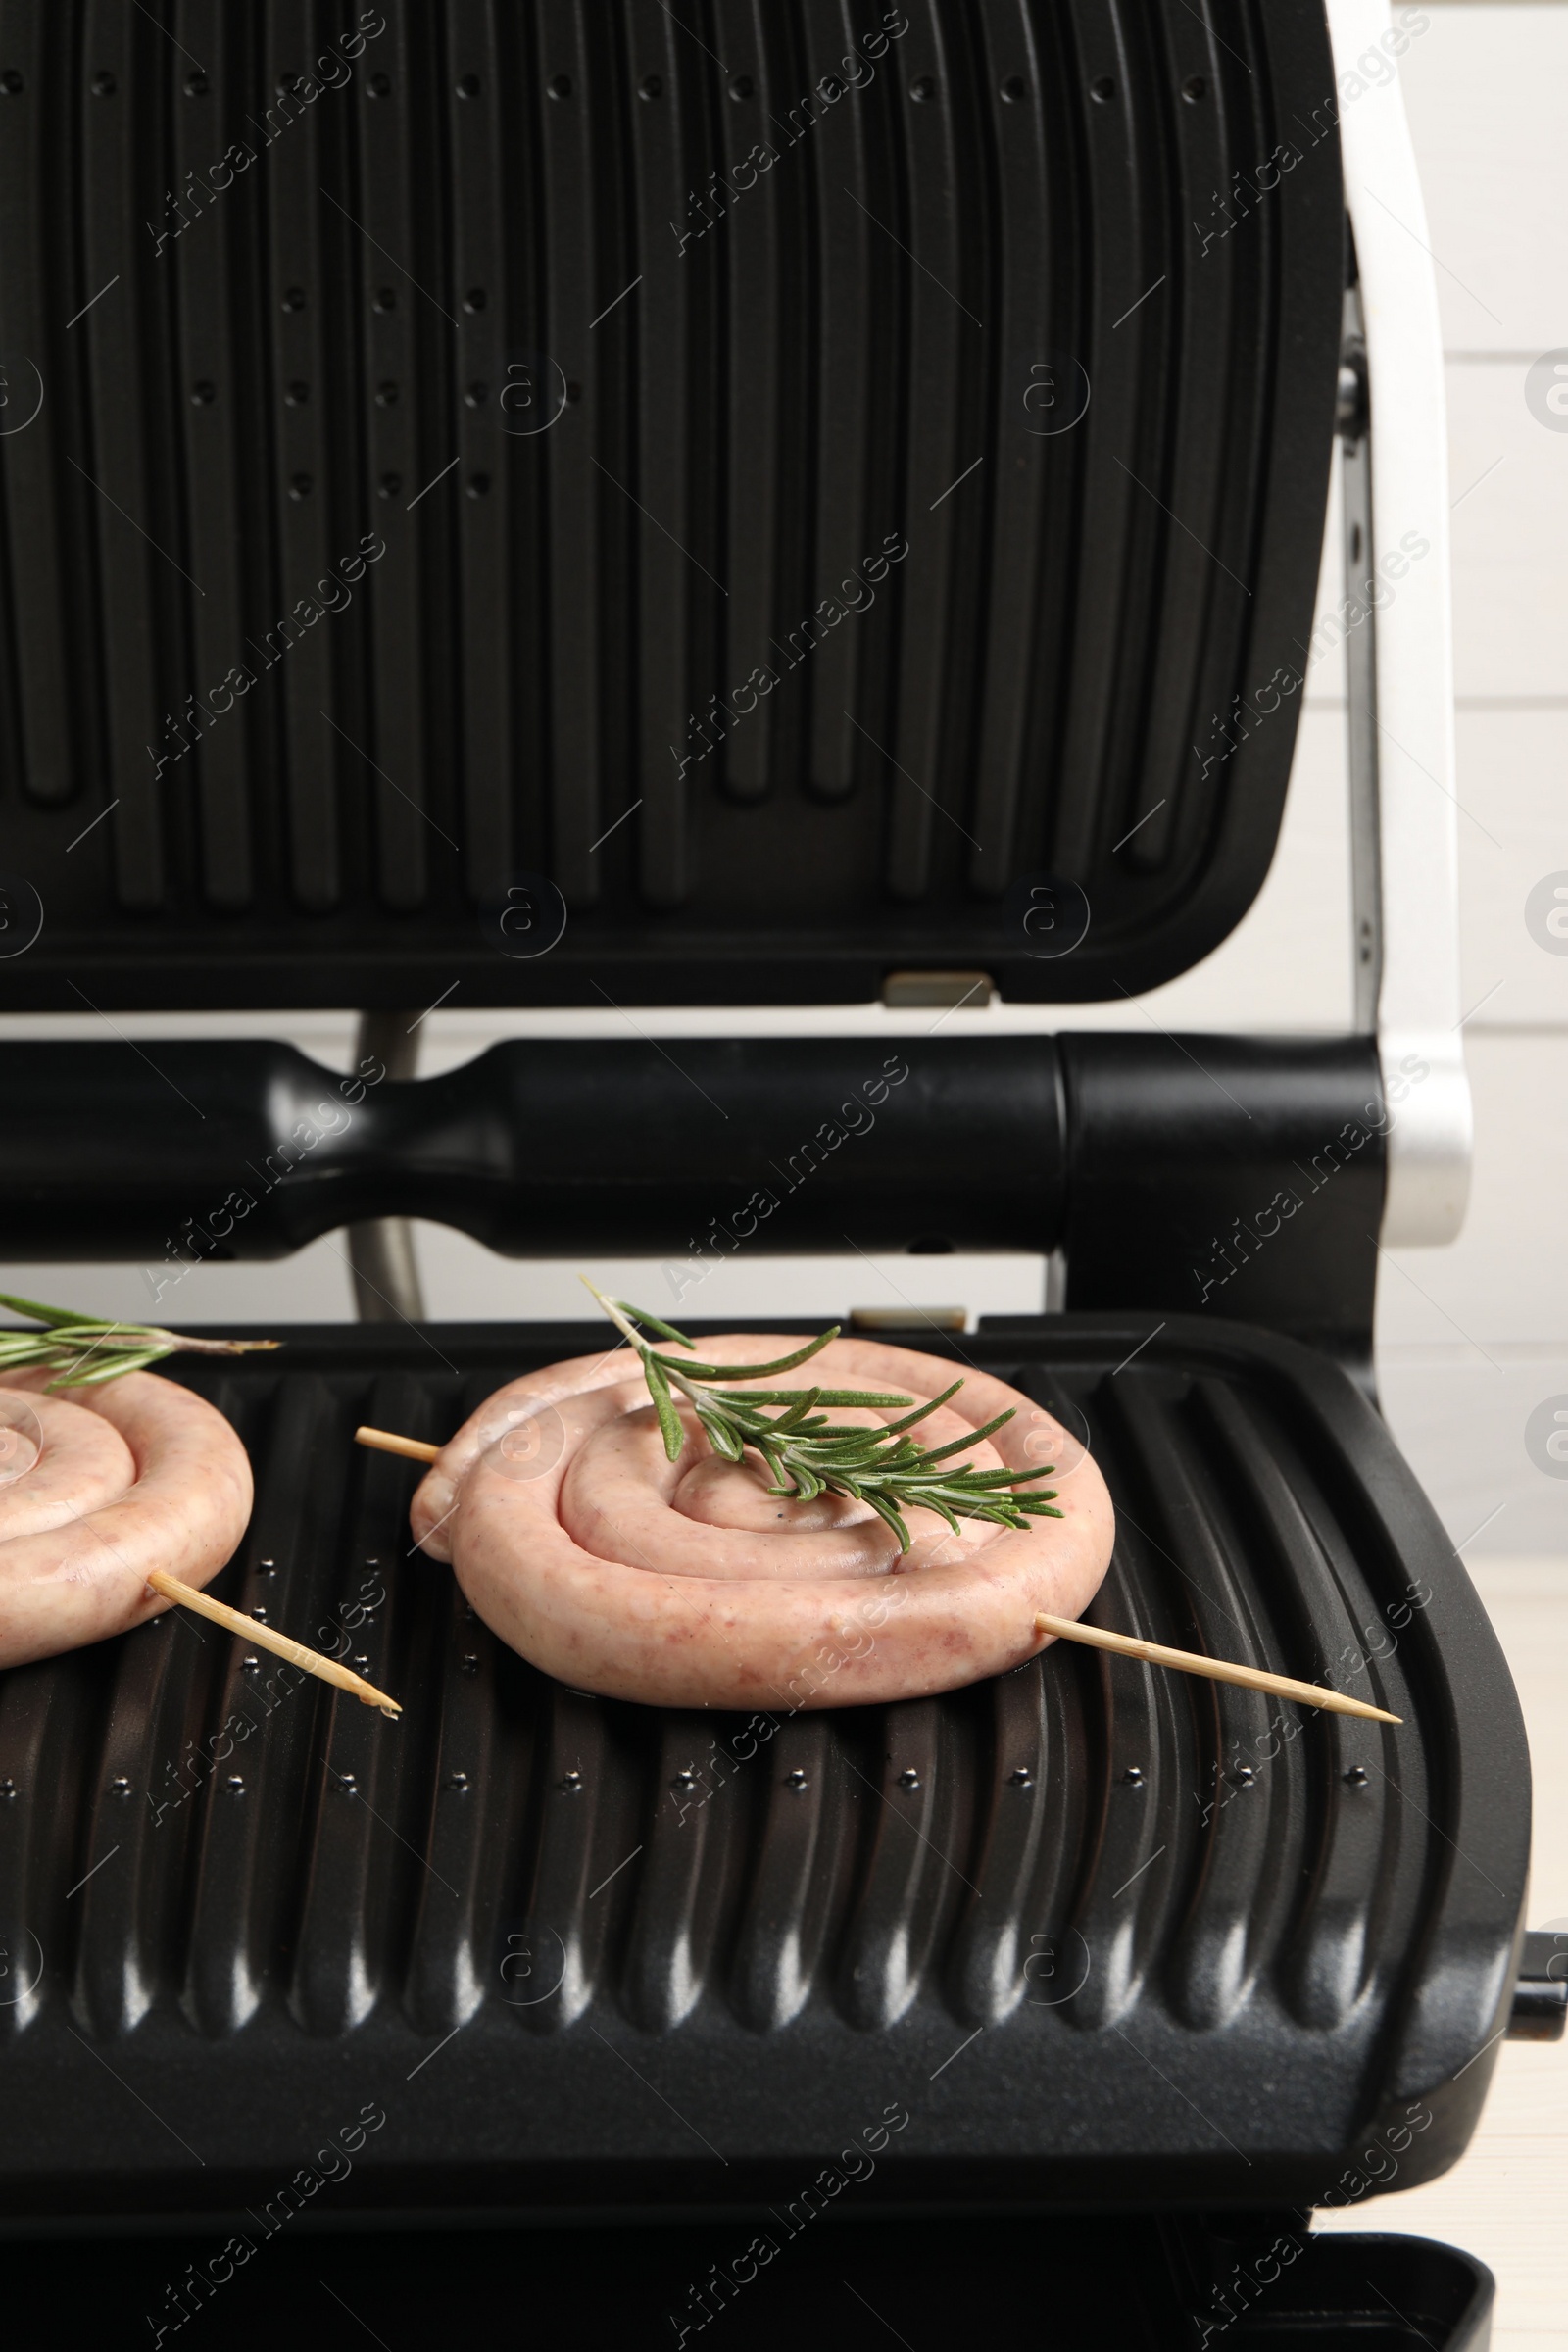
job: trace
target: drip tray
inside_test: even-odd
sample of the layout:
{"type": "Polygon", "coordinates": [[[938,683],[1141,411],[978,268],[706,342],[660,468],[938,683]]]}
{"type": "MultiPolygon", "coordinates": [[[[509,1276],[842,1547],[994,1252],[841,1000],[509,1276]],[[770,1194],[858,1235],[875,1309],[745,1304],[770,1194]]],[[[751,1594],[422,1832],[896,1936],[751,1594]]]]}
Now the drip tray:
{"type": "Polygon", "coordinates": [[[274,2242],[242,2215],[230,2233],[99,2241],[63,2288],[58,2247],[7,2251],[7,2339],[12,2352],[55,2352],[64,2331],[121,2341],[165,2328],[191,2351],[274,2352],[278,2342],[340,2348],[364,2338],[394,2351],[449,2341],[455,2325],[513,2342],[522,2314],[528,2342],[548,2352],[601,2352],[606,2344],[735,2346],[737,2352],[859,2352],[885,2340],[914,2352],[969,2342],[1064,2352],[1186,2352],[1213,2341],[1231,2352],[1486,2352],[1494,2295],[1491,2274],[1471,2257],[1430,2241],[1365,2234],[1311,2238],[1292,2213],[1239,2235],[1223,2220],[1163,2223],[1148,2216],[1056,2219],[1017,2211],[977,2218],[788,2220],[764,2211],[701,2223],[403,2230],[396,2237],[325,2236],[303,2221],[274,2242]]]}

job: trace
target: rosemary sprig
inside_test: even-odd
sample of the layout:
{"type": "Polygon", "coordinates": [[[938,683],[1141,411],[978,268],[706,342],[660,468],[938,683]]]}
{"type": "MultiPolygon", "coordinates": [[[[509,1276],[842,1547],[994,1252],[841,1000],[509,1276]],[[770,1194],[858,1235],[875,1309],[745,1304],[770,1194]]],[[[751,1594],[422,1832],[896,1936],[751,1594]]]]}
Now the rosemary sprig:
{"type": "Polygon", "coordinates": [[[716,1365],[695,1360],[695,1343],[675,1328],[628,1302],[609,1298],[584,1277],[585,1284],[640,1357],[670,1461],[678,1459],[686,1438],[671,1394],[677,1390],[688,1399],[716,1453],[738,1462],[748,1446],[760,1454],[771,1474],[773,1494],[810,1499],[825,1490],[865,1501],[898,1536],[902,1552],[912,1542],[902,1511],[915,1507],[932,1508],[957,1533],[959,1518],[979,1518],[1021,1530],[1033,1515],[1064,1516],[1052,1502],[1055,1491],[1027,1495],[1013,1492],[1019,1485],[1054,1473],[1054,1464],[1027,1471],[984,1470],[950,1460],[1013,1418],[1011,1407],[958,1441],[929,1450],[908,1433],[961,1389],[961,1376],[939,1396],[878,1429],[834,1425],[823,1408],[911,1406],[909,1396],[840,1389],[736,1391],[723,1384],[762,1379],[798,1369],[839,1335],[834,1326],[791,1354],[760,1365],[716,1365]],[[638,1326],[691,1352],[684,1362],[651,1345],[638,1326]],[[773,1418],[760,1408],[781,1407],[773,1418]]]}
{"type": "Polygon", "coordinates": [[[35,1366],[56,1367],[60,1375],[48,1384],[50,1392],[107,1382],[158,1362],[177,1350],[220,1356],[272,1349],[283,1344],[273,1341],[212,1340],[180,1335],[160,1327],[111,1321],[0,1294],[0,1306],[31,1318],[42,1329],[0,1329],[0,1384],[8,1373],[35,1366]]]}

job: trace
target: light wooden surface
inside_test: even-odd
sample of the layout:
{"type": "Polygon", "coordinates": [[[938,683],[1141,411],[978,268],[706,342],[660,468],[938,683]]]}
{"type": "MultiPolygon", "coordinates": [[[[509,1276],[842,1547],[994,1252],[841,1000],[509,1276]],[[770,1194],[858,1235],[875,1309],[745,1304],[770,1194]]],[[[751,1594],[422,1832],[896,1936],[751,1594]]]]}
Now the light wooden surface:
{"type": "MultiPolygon", "coordinates": [[[[1503,2042],[1481,2125],[1464,2158],[1448,2174],[1427,2186],[1365,2200],[1357,2206],[1318,2217],[1322,2229],[1407,2231],[1459,2245],[1488,2262],[1499,2280],[1493,2352],[1568,2352],[1568,2044],[1567,2040],[1551,2045],[1503,2042]]],[[[1533,1759],[1535,1800],[1530,1926],[1568,1923],[1568,1558],[1473,1561],[1469,1567],[1508,1656],[1525,1712],[1533,1759]]]]}

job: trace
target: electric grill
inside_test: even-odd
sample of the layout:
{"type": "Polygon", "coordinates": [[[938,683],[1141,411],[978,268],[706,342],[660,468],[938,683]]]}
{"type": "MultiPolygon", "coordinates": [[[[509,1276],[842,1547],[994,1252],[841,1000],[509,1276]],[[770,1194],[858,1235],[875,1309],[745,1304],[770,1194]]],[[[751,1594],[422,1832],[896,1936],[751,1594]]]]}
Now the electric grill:
{"type": "MultiPolygon", "coordinates": [[[[255,1520],[218,1593],[357,1657],[407,1708],[397,1729],[184,1618],[0,1678],[0,2201],[13,2237],[100,2239],[78,2316],[260,2339],[340,2325],[313,2278],[376,2332],[516,2311],[561,2345],[744,2327],[758,2343],[983,2325],[1073,2343],[1486,2341],[1490,2282],[1470,2258],[1401,2240],[1307,2241],[1304,2209],[1428,2179],[1464,2148],[1503,2032],[1561,2030],[1546,1949],[1523,1944],[1529,1760],[1507,1670],[1459,1561],[1374,1410],[1369,1350],[1378,1242],[1447,1239],[1462,1211],[1468,1109],[1452,1022],[1452,840],[1402,760],[1446,760],[1446,571],[1430,290],[1367,221],[1323,18],[1285,0],[977,0],[968,8],[566,6],[12,5],[0,9],[0,312],[9,383],[35,366],[47,397],[0,440],[5,560],[8,1008],[99,1013],[102,1041],[1,1046],[0,1201],[13,1257],[140,1259],[160,1320],[200,1259],[278,1256],[346,1225],[373,1323],[289,1330],[283,1358],[173,1369],[232,1415],[258,1470],[255,1520]],[[1051,1251],[1066,1310],[916,1341],[1006,1378],[1087,1435],[1115,1495],[1119,1544],[1094,1621],[1364,1690],[1405,1719],[1393,1731],[1061,1647],[994,1684],[887,1709],[734,1719],[639,1710],[553,1685],[490,1638],[444,1570],[408,1550],[409,1466],[353,1449],[360,1420],[438,1440],[508,1376],[603,1343],[602,1327],[419,1324],[395,1221],[441,1218],[513,1254],[728,1250],[745,1209],[768,1250],[1009,1247],[1051,1251]],[[1334,433],[1345,457],[1356,900],[1357,1033],[1340,1038],[943,1035],[945,1009],[987,996],[1062,1003],[1142,991],[1206,954],[1251,903],[1273,853],[1296,735],[1334,433]],[[443,996],[470,1006],[929,1003],[926,1038],[682,1041],[510,1042],[436,1081],[371,1050],[344,1082],[281,1043],[130,1042],[118,1012],[360,1004],[371,1045],[443,996]],[[1424,537],[1384,612],[1373,557],[1424,537]],[[881,1074],[875,1123],[845,1134],[838,1105],[881,1074]]],[[[60,2257],[8,2253],[20,2340],[49,2342],[60,2257]]],[[[1387,21],[1344,0],[1338,40],[1387,21]]]]}

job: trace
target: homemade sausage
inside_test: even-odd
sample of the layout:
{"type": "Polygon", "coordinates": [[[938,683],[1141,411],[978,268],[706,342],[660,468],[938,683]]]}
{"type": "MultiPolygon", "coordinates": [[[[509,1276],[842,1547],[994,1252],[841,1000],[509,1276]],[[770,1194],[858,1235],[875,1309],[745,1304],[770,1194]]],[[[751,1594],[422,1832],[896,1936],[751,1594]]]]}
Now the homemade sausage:
{"type": "MultiPolygon", "coordinates": [[[[636,1354],[623,1348],[525,1375],[492,1396],[439,1454],[413,1499],[412,1529],[426,1552],[449,1561],[475,1610],[511,1646],[561,1681],[601,1694],[668,1705],[789,1709],[885,1701],[949,1690],[1017,1665],[1045,1645],[1032,1625],[1037,1609],[1077,1618],[1100,1585],[1110,1557],[1114,1522],[1102,1477],[1083,1446],[1037,1405],[990,1375],[966,1370],[956,1396],[918,1428],[921,1443],[935,1448],[1012,1406],[1015,1418],[965,1456],[977,1466],[1055,1471],[1024,1491],[1054,1494],[1061,1519],[1036,1518],[1021,1532],[968,1519],[956,1535],[931,1510],[908,1512],[909,1552],[867,1505],[826,1494],[810,1502],[769,1494],[767,1473],[750,1452],[738,1465],[715,1456],[688,1408],[679,1408],[689,1441],[675,1464],[667,1461],[636,1354]]],[[[843,1339],[768,1387],[804,1390],[818,1384],[898,1392],[922,1402],[949,1387],[960,1367],[897,1347],[843,1339]]],[[[714,1361],[766,1363],[799,1343],[751,1333],[703,1340],[714,1361]]],[[[900,1419],[905,1408],[833,1410],[833,1423],[900,1419]]]]}
{"type": "Polygon", "coordinates": [[[204,1586],[229,1558],[249,1519],[253,1485],[246,1453],[227,1419],[191,1392],[155,1374],[135,1373],[63,1396],[43,1395],[47,1371],[15,1375],[0,1393],[0,1667],[35,1660],[124,1631],[172,1605],[147,1592],[146,1572],[159,1567],[194,1586],[204,1586]]]}

